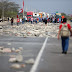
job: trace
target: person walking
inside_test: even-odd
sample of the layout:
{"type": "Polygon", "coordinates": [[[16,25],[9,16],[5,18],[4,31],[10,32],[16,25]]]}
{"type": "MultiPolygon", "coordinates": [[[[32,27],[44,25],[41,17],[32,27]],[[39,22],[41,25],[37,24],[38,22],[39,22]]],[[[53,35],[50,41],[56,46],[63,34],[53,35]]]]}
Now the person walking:
{"type": "Polygon", "coordinates": [[[60,24],[59,28],[58,37],[58,41],[61,35],[62,47],[62,52],[63,54],[67,54],[68,49],[69,45],[69,36],[71,35],[72,37],[71,25],[69,24],[67,24],[67,18],[64,18],[63,20],[63,24],[60,24]]]}
{"type": "Polygon", "coordinates": [[[46,26],[47,26],[47,19],[45,17],[44,21],[46,26]]]}
{"type": "Polygon", "coordinates": [[[57,20],[57,23],[59,23],[59,17],[57,20]]]}
{"type": "Polygon", "coordinates": [[[33,22],[33,18],[31,18],[31,25],[33,22]]]}
{"type": "Polygon", "coordinates": [[[8,23],[9,21],[9,16],[8,18],[8,23]]]}
{"type": "Polygon", "coordinates": [[[22,18],[20,18],[20,22],[22,25],[22,18]]]}
{"type": "Polygon", "coordinates": [[[11,24],[13,27],[13,16],[11,20],[11,24]]]}
{"type": "Polygon", "coordinates": [[[17,18],[17,27],[19,24],[20,20],[21,19],[17,18]]]}

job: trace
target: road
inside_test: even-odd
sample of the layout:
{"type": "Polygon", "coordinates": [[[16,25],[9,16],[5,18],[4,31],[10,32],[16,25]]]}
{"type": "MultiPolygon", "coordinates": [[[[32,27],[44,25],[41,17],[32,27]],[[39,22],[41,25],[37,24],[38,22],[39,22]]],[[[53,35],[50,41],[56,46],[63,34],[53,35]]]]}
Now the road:
{"type": "Polygon", "coordinates": [[[0,22],[0,26],[10,25],[10,22],[6,21],[2,22],[0,22]]]}
{"type": "Polygon", "coordinates": [[[60,42],[62,41],[58,41],[58,40],[53,38],[49,38],[47,42],[46,46],[43,53],[38,66],[36,70],[36,72],[72,72],[72,39],[70,39],[70,43],[68,53],[67,55],[63,54],[61,54],[61,46],[60,42]]]}
{"type": "MultiPolygon", "coordinates": [[[[1,36],[0,37],[0,46],[4,46],[6,48],[14,48],[12,47],[16,48],[23,47],[22,56],[23,54],[24,62],[23,60],[22,64],[25,64],[25,60],[27,60],[33,58],[35,60],[40,50],[45,39],[46,38],[25,38],[15,37],[1,36]],[[9,42],[11,45],[8,45],[9,42]]],[[[29,72],[32,66],[33,65],[26,65],[26,67],[22,69],[18,70],[15,70],[10,68],[11,64],[11,63],[8,62],[9,58],[10,58],[9,55],[14,55],[14,53],[8,53],[4,54],[0,54],[0,72],[16,72],[20,71],[29,72]]]]}
{"type": "Polygon", "coordinates": [[[19,70],[12,69],[9,67],[13,64],[8,62],[8,61],[10,57],[8,56],[13,55],[15,55],[15,53],[10,53],[0,54],[0,72],[72,72],[72,66],[71,68],[72,64],[72,40],[70,37],[70,44],[69,48],[68,53],[67,55],[61,54],[62,50],[61,52],[61,44],[60,42],[62,41],[55,39],[57,38],[47,38],[49,37],[45,38],[44,37],[42,38],[38,38],[40,37],[35,38],[27,37],[29,38],[17,37],[11,36],[13,37],[5,36],[0,36],[0,46],[4,46],[6,48],[14,48],[12,47],[16,48],[23,47],[22,56],[23,54],[23,62],[20,64],[25,64],[25,60],[27,60],[33,58],[35,61],[34,65],[32,65],[26,64],[26,67],[25,68],[17,69],[19,70]],[[10,44],[10,45],[8,44],[9,42],[10,44]]]}

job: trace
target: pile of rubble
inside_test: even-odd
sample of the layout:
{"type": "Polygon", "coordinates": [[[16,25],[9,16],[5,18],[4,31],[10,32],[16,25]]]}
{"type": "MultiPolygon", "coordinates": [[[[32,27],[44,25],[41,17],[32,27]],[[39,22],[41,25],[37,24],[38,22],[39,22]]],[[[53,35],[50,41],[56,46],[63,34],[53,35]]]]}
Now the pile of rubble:
{"type": "Polygon", "coordinates": [[[2,45],[0,48],[0,53],[1,55],[7,53],[14,53],[14,52],[18,54],[12,54],[14,55],[10,54],[12,55],[9,54],[10,59],[9,57],[9,63],[11,63],[10,69],[11,68],[16,69],[20,69],[26,67],[27,64],[33,65],[35,61],[35,60],[31,58],[32,59],[24,60],[22,55],[22,53],[21,55],[23,48],[21,47],[17,48],[19,49],[13,48],[4,48],[2,45]]]}
{"type": "Polygon", "coordinates": [[[11,26],[10,25],[4,26],[0,26],[0,35],[7,35],[12,36],[25,37],[48,37],[46,36],[51,37],[57,37],[58,30],[59,26],[59,24],[56,24],[50,23],[46,25],[42,23],[35,24],[31,24],[27,23],[25,24],[20,24],[18,27],[17,25],[11,26]]]}

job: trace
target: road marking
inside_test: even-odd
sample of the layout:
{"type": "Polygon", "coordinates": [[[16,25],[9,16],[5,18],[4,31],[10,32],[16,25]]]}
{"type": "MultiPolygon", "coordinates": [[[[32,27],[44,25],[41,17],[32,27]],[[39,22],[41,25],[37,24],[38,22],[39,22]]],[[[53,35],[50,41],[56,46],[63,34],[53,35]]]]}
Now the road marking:
{"type": "Polygon", "coordinates": [[[47,37],[44,42],[42,47],[39,53],[33,66],[30,71],[31,72],[36,72],[37,67],[39,63],[41,57],[46,45],[48,38],[49,37],[47,37]]]}

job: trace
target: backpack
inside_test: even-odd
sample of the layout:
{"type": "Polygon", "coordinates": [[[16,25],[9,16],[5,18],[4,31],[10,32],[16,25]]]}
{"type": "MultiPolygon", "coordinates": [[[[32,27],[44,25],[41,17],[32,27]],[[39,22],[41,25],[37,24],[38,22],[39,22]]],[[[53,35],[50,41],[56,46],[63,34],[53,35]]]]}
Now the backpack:
{"type": "Polygon", "coordinates": [[[67,24],[62,24],[61,33],[60,33],[62,37],[69,37],[70,34],[67,24]]]}

